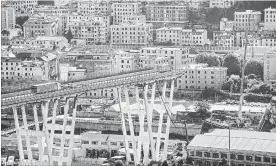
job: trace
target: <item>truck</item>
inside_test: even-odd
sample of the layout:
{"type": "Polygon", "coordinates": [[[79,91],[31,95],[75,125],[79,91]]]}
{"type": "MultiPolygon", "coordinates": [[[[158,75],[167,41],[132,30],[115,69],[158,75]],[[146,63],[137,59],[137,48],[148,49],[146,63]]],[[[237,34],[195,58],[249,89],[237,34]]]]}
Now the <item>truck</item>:
{"type": "Polygon", "coordinates": [[[50,92],[61,90],[61,84],[58,82],[49,82],[51,83],[47,83],[39,84],[31,86],[31,92],[35,94],[45,93],[50,92]]]}

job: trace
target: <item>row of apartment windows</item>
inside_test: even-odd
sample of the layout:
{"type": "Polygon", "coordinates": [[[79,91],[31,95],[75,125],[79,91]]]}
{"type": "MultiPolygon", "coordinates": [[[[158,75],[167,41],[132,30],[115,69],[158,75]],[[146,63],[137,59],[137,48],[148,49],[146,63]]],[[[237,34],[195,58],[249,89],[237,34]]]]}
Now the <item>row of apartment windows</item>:
{"type": "MultiPolygon", "coordinates": [[[[255,161],[257,162],[276,163],[276,158],[261,156],[255,156],[239,154],[233,154],[233,152],[230,156],[230,159],[244,161],[255,161]]],[[[223,158],[227,159],[228,158],[228,154],[224,153],[218,154],[220,153],[213,153],[207,152],[195,151],[197,152],[191,151],[190,154],[190,156],[202,157],[209,158],[223,158]],[[221,157],[218,156],[220,155],[221,157]]]]}

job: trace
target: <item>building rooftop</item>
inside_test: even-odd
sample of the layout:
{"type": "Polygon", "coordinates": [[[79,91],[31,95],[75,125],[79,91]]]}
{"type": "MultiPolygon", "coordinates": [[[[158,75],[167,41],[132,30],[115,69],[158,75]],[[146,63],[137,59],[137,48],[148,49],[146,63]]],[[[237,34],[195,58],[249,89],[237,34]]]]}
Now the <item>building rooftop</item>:
{"type": "Polygon", "coordinates": [[[57,42],[59,41],[66,40],[67,40],[65,37],[61,36],[37,36],[36,40],[43,41],[49,41],[49,40],[53,41],[53,40],[57,42]]]}
{"type": "MultiPolygon", "coordinates": [[[[231,130],[230,133],[230,143],[231,151],[234,152],[238,152],[245,153],[247,152],[251,154],[260,154],[276,156],[276,133],[262,132],[251,131],[239,130],[231,130]]],[[[228,129],[215,129],[213,132],[202,135],[196,135],[193,140],[192,140],[188,146],[188,149],[195,149],[193,150],[202,149],[214,149],[222,151],[228,152],[229,146],[229,133],[228,129]]]]}
{"type": "Polygon", "coordinates": [[[244,11],[235,11],[234,15],[235,14],[261,14],[261,12],[259,11],[251,10],[248,10],[244,11]]]}

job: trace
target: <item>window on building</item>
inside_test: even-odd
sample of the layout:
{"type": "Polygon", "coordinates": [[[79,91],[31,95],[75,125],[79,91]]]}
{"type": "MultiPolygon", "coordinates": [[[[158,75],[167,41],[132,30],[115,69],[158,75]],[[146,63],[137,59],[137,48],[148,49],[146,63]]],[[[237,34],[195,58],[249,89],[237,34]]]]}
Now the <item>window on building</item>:
{"type": "Polygon", "coordinates": [[[263,157],[263,162],[271,163],[270,162],[270,158],[268,157],[263,157]]]}
{"type": "Polygon", "coordinates": [[[221,153],[221,158],[223,158],[227,159],[228,155],[224,153],[221,153]]]}
{"type": "Polygon", "coordinates": [[[236,155],[235,154],[231,154],[230,159],[236,159],[236,155]]]}
{"type": "Polygon", "coordinates": [[[93,145],[97,145],[98,143],[98,141],[92,141],[91,144],[93,145]]]}
{"type": "Polygon", "coordinates": [[[190,156],[194,156],[194,154],[195,156],[194,151],[190,151],[190,156]]]}
{"type": "Polygon", "coordinates": [[[204,157],[206,157],[210,158],[211,156],[212,155],[208,152],[204,152],[204,157]]]}
{"type": "Polygon", "coordinates": [[[82,139],[82,144],[89,144],[89,141],[83,140],[82,139]]]}
{"type": "Polygon", "coordinates": [[[109,143],[105,142],[101,142],[101,145],[107,145],[109,143]]]}
{"type": "Polygon", "coordinates": [[[276,158],[272,158],[272,163],[276,163],[276,158]]]}
{"type": "Polygon", "coordinates": [[[253,159],[253,157],[251,156],[246,156],[246,160],[248,161],[252,161],[253,159]]]}
{"type": "Polygon", "coordinates": [[[244,155],[238,155],[238,160],[244,160],[244,155]]]}
{"type": "Polygon", "coordinates": [[[215,158],[219,158],[219,154],[217,153],[213,153],[213,156],[211,157],[215,158]]]}
{"type": "Polygon", "coordinates": [[[202,152],[196,151],[196,156],[201,157],[202,157],[202,152]]]}

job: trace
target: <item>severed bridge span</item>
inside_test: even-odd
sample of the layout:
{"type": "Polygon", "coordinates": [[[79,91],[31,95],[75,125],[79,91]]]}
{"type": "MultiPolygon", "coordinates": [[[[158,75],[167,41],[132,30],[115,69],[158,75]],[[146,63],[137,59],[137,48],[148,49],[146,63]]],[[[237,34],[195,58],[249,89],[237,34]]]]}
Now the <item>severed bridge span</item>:
{"type": "Polygon", "coordinates": [[[129,87],[135,87],[135,96],[138,108],[134,111],[127,108],[121,108],[121,119],[122,130],[125,137],[126,158],[128,162],[131,161],[128,143],[132,142],[132,148],[134,155],[134,162],[137,166],[142,160],[144,164],[149,163],[148,153],[150,149],[152,153],[152,160],[160,161],[166,159],[170,124],[170,112],[168,112],[172,106],[173,93],[174,87],[174,79],[184,74],[183,70],[157,70],[151,69],[149,70],[139,71],[118,75],[111,76],[103,78],[80,81],[70,84],[74,86],[63,87],[61,90],[39,94],[33,94],[28,91],[21,93],[8,94],[1,96],[1,109],[12,109],[15,123],[15,128],[4,132],[4,134],[15,131],[17,135],[20,165],[71,165],[72,161],[74,138],[74,133],[76,118],[76,111],[78,103],[78,97],[86,92],[99,89],[112,88],[116,87],[118,91],[118,95],[120,106],[123,101],[129,105],[129,87]],[[163,85],[161,97],[163,101],[164,110],[160,111],[160,119],[158,125],[158,133],[152,132],[152,114],[156,88],[156,82],[163,85]],[[132,117],[133,113],[139,116],[140,131],[138,136],[134,136],[132,117]],[[64,106],[64,116],[63,123],[56,124],[57,112],[60,106],[64,106]],[[31,124],[27,122],[26,113],[26,109],[33,110],[34,120],[31,124]],[[34,159],[32,149],[31,142],[37,142],[38,146],[38,159],[34,159]],[[140,103],[141,99],[139,95],[138,85],[144,84],[144,91],[143,98],[144,102],[140,103]],[[171,81],[170,94],[169,101],[166,102],[167,82],[171,81]],[[158,147],[162,141],[164,144],[164,151],[161,153],[158,147]],[[54,138],[59,138],[61,142],[59,147],[54,142],[54,138]],[[19,119],[19,115],[22,115],[24,125],[20,126],[19,119]],[[162,121],[164,114],[168,114],[166,124],[162,121]],[[142,147],[145,154],[142,159],[140,152],[142,147]],[[38,109],[41,109],[42,117],[38,117],[38,109]],[[147,130],[144,129],[145,124],[145,115],[147,119],[147,130]],[[62,131],[62,134],[55,134],[56,129],[62,131]],[[126,124],[130,130],[130,136],[126,131],[126,124]],[[39,125],[42,122],[43,128],[41,131],[39,125]],[[35,130],[29,129],[30,126],[35,126],[35,130]],[[69,147],[64,146],[66,142],[69,142],[69,147]],[[151,97],[148,102],[148,94],[151,93],[151,97]],[[71,122],[68,126],[69,116],[71,122]],[[163,128],[165,125],[165,133],[163,128]],[[24,152],[28,154],[26,156],[24,152]]]}

